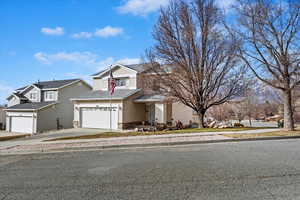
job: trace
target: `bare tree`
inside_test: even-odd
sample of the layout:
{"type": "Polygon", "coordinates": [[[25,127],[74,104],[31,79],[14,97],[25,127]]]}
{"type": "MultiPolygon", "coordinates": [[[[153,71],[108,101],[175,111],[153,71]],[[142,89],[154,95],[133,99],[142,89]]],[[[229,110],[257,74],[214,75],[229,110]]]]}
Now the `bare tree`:
{"type": "Polygon", "coordinates": [[[300,60],[300,12],[299,1],[289,1],[257,0],[239,0],[240,4],[237,6],[237,10],[239,26],[235,26],[237,32],[245,43],[240,50],[240,55],[244,62],[252,71],[259,80],[281,91],[283,95],[284,107],[284,127],[289,130],[294,130],[294,126],[292,102],[292,91],[300,82],[300,66],[299,68],[300,60]]]}
{"type": "Polygon", "coordinates": [[[228,103],[225,103],[220,105],[212,107],[207,111],[207,115],[211,117],[215,120],[220,121],[228,121],[234,118],[235,116],[234,109],[232,105],[228,103]]]}
{"type": "Polygon", "coordinates": [[[222,22],[224,17],[214,0],[194,0],[190,2],[180,0],[176,0],[171,3],[169,7],[161,10],[159,19],[154,29],[154,37],[156,44],[146,53],[152,64],[152,70],[156,76],[156,78],[160,80],[161,92],[193,109],[199,115],[199,127],[204,127],[204,116],[207,110],[211,107],[225,103],[240,92],[243,78],[244,70],[236,56],[238,49],[239,42],[231,35],[227,34],[222,22]]]}

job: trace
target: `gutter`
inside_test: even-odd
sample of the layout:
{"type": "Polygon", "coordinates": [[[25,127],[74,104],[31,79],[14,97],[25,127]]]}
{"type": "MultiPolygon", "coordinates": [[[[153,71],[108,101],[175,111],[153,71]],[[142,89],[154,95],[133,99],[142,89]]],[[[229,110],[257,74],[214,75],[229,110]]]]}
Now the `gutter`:
{"type": "Polygon", "coordinates": [[[100,100],[98,101],[103,100],[101,101],[106,100],[123,100],[141,91],[141,89],[138,89],[134,91],[123,97],[114,97],[116,98],[112,97],[113,98],[107,97],[108,98],[94,97],[96,98],[91,97],[89,98],[90,97],[84,98],[71,98],[70,101],[83,101],[96,100],[100,100]]]}
{"type": "Polygon", "coordinates": [[[54,102],[56,103],[49,104],[45,106],[41,107],[37,109],[10,109],[8,108],[3,110],[6,111],[38,111],[51,106],[58,104],[58,102],[54,102]]]}

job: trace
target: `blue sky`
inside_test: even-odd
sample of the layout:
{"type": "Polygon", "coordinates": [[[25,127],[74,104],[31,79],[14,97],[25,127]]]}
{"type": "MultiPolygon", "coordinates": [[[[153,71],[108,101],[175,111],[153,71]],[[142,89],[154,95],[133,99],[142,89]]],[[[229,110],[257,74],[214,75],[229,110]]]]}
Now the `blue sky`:
{"type": "Polygon", "coordinates": [[[126,64],[137,63],[147,47],[148,49],[154,42],[151,35],[152,29],[158,17],[158,11],[161,6],[167,6],[170,0],[25,0],[0,0],[0,68],[2,73],[0,75],[0,104],[5,103],[5,99],[12,90],[39,80],[45,80],[77,78],[89,79],[89,75],[109,65],[117,62],[126,64]]]}

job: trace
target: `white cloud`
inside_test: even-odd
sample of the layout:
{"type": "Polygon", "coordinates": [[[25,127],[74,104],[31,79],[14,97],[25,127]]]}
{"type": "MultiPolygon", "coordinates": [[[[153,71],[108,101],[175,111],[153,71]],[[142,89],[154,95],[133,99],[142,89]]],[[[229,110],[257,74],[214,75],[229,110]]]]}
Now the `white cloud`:
{"type": "Polygon", "coordinates": [[[97,55],[87,51],[85,52],[69,52],[71,53],[64,52],[60,52],[53,54],[46,54],[48,53],[39,52],[34,54],[34,58],[41,62],[45,64],[51,64],[54,62],[61,61],[65,61],[77,63],[88,64],[92,64],[96,62],[96,60],[98,57],[97,55]]]}
{"type": "Polygon", "coordinates": [[[41,31],[42,33],[48,35],[52,35],[59,36],[64,35],[65,31],[64,33],[64,28],[60,27],[52,28],[44,27],[46,28],[42,28],[41,31]]]}
{"type": "Polygon", "coordinates": [[[168,5],[170,1],[171,0],[127,0],[125,4],[117,8],[120,13],[130,13],[134,15],[145,16],[150,13],[158,10],[162,7],[164,7],[168,5]]]}
{"type": "Polygon", "coordinates": [[[86,38],[90,38],[94,35],[92,33],[88,32],[79,32],[81,33],[76,33],[71,35],[72,38],[77,39],[86,38]]]}
{"type": "Polygon", "coordinates": [[[43,54],[45,53],[39,52],[34,54],[34,58],[41,62],[45,64],[50,64],[50,62],[47,57],[47,55],[43,54]]]}
{"type": "Polygon", "coordinates": [[[123,34],[123,32],[124,32],[122,28],[118,27],[115,27],[107,26],[101,29],[97,29],[95,33],[94,32],[95,36],[106,38],[109,37],[111,37],[123,34]]]}
{"type": "Polygon", "coordinates": [[[60,52],[52,54],[42,53],[44,52],[38,52],[34,54],[34,58],[40,62],[44,64],[48,64],[49,65],[54,63],[64,61],[62,62],[67,62],[88,66],[90,66],[97,70],[103,69],[103,68],[113,64],[119,63],[120,64],[138,64],[141,60],[137,58],[128,58],[116,59],[112,57],[108,57],[100,60],[100,56],[96,54],[86,51],[84,52],[60,52]]]}

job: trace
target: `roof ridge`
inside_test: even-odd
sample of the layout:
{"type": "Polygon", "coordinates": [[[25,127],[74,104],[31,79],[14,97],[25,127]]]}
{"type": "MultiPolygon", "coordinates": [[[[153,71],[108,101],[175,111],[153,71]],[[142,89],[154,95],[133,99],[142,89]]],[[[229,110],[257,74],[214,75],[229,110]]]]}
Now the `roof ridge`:
{"type": "Polygon", "coordinates": [[[49,82],[54,82],[67,81],[71,81],[82,80],[78,78],[75,79],[66,79],[56,80],[42,81],[36,82],[32,84],[46,83],[49,82]]]}

